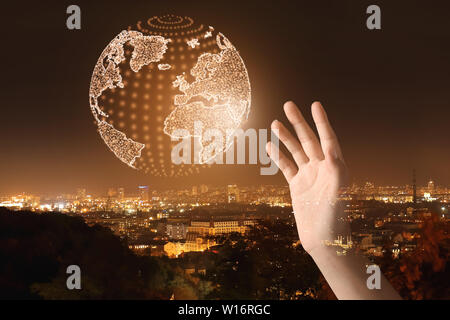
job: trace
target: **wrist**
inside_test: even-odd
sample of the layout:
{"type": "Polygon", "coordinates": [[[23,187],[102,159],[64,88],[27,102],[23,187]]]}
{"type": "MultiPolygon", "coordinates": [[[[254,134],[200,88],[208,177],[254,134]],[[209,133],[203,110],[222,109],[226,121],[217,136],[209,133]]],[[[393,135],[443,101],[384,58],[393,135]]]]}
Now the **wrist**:
{"type": "Polygon", "coordinates": [[[315,247],[308,251],[308,253],[313,259],[315,262],[326,260],[330,258],[330,257],[334,257],[337,256],[336,250],[333,247],[325,245],[326,244],[322,244],[316,247],[315,247]]]}

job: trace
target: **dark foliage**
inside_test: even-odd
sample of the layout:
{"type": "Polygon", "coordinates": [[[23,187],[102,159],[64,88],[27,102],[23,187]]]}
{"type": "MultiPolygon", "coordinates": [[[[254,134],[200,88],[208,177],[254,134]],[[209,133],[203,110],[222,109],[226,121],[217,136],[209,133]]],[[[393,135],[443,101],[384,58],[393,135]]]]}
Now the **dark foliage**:
{"type": "Polygon", "coordinates": [[[295,225],[289,222],[278,221],[274,222],[265,221],[257,225],[246,235],[233,234],[224,239],[224,244],[218,248],[217,254],[209,256],[213,259],[205,278],[215,285],[214,289],[209,296],[211,298],[228,299],[309,299],[316,298],[321,285],[320,278],[321,274],[311,258],[303,249],[298,241],[298,237],[295,225]]]}
{"type": "Polygon", "coordinates": [[[390,282],[404,299],[420,300],[423,299],[450,299],[450,272],[448,263],[450,256],[450,237],[447,223],[440,221],[436,214],[432,216],[425,218],[420,227],[418,235],[417,246],[413,251],[400,253],[399,258],[394,258],[391,251],[396,247],[391,241],[384,246],[384,255],[376,261],[379,265],[390,282]]]}
{"type": "Polygon", "coordinates": [[[0,208],[0,298],[9,299],[167,299],[182,286],[189,286],[188,281],[176,270],[170,266],[168,259],[136,256],[128,248],[125,242],[116,236],[108,229],[98,226],[88,227],[82,219],[55,213],[36,214],[31,212],[13,212],[0,208]],[[73,264],[80,266],[82,275],[82,290],[68,290],[66,286],[66,268],[73,264]]]}

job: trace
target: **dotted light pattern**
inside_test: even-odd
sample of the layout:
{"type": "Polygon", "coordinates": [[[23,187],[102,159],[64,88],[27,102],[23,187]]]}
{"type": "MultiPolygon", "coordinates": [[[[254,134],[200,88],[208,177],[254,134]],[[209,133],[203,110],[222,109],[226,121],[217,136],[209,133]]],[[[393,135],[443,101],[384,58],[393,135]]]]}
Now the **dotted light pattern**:
{"type": "Polygon", "coordinates": [[[173,85],[185,94],[175,96],[174,104],[178,107],[166,118],[164,132],[172,137],[175,130],[185,129],[192,136],[200,138],[201,146],[199,157],[200,163],[206,163],[231,146],[234,132],[247,117],[250,105],[250,84],[245,66],[237,51],[223,35],[219,33],[216,41],[221,50],[219,54],[204,53],[198,58],[198,62],[191,70],[191,74],[196,80],[189,84],[183,75],[178,76],[173,85]],[[211,129],[219,130],[222,136],[221,140],[212,139],[203,133],[211,129]],[[201,132],[196,132],[194,125],[199,120],[202,124],[201,132]],[[198,101],[191,101],[195,98],[204,100],[198,101]]]}
{"type": "Polygon", "coordinates": [[[196,173],[219,151],[224,151],[232,145],[231,133],[235,130],[247,119],[250,107],[250,85],[246,68],[239,54],[228,39],[210,27],[195,23],[192,18],[172,15],[153,17],[144,22],[140,21],[134,26],[129,27],[110,42],[99,57],[92,76],[90,91],[90,105],[101,137],[118,158],[128,165],[151,175],[167,177],[184,176],[196,173]],[[198,139],[201,146],[199,155],[191,156],[200,160],[200,164],[173,164],[170,157],[172,148],[177,142],[171,141],[171,137],[178,138],[173,132],[178,129],[185,129],[193,139],[198,139]],[[201,121],[204,130],[211,128],[218,130],[223,134],[222,144],[204,139],[202,132],[194,132],[194,121],[201,121]]]}

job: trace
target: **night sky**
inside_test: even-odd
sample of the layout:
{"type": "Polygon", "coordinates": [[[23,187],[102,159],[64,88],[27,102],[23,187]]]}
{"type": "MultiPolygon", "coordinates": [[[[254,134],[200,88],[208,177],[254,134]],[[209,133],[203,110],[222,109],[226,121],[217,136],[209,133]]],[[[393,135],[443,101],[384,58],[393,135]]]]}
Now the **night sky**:
{"type": "Polygon", "coordinates": [[[282,174],[273,177],[259,176],[259,166],[217,166],[187,178],[166,179],[147,176],[130,168],[115,157],[98,135],[89,106],[88,93],[91,74],[100,53],[113,37],[128,26],[154,15],[172,14],[189,16],[225,34],[239,50],[248,70],[252,87],[252,109],[245,128],[268,128],[273,119],[287,121],[282,112],[282,104],[287,100],[294,100],[311,121],[310,106],[315,99],[322,102],[338,135],[353,181],[359,183],[369,180],[379,184],[403,185],[411,182],[412,169],[416,167],[418,183],[423,185],[430,177],[439,185],[450,185],[450,137],[449,130],[450,108],[449,90],[450,62],[450,6],[443,1],[276,1],[153,1],[37,1],[26,4],[19,2],[2,4],[2,17],[0,149],[0,194],[16,192],[73,192],[80,185],[93,192],[104,192],[108,187],[123,186],[132,192],[138,184],[146,184],[153,188],[189,188],[193,184],[284,184],[282,174]],[[366,27],[366,7],[371,4],[379,4],[382,12],[382,31],[369,31],[366,27]],[[82,30],[69,31],[66,27],[66,7],[71,4],[79,4],[82,12],[82,30]]]}

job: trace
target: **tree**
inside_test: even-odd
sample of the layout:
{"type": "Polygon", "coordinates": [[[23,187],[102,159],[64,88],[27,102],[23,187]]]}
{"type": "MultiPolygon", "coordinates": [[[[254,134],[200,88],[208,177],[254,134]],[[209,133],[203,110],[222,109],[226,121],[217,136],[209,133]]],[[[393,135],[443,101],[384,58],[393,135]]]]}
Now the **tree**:
{"type": "Polygon", "coordinates": [[[190,285],[195,292],[194,285],[190,280],[185,278],[184,273],[172,267],[168,258],[141,257],[134,254],[128,247],[126,242],[113,234],[109,229],[96,225],[90,228],[81,218],[71,217],[57,213],[38,214],[30,212],[16,213],[0,208],[0,298],[9,299],[169,299],[173,293],[183,287],[186,291],[190,285]],[[81,268],[82,290],[68,290],[66,286],[66,267],[75,264],[81,268]]]}
{"type": "Polygon", "coordinates": [[[401,253],[398,259],[394,259],[392,254],[393,244],[389,242],[384,248],[384,254],[382,258],[377,261],[383,271],[390,282],[403,298],[408,299],[450,299],[450,275],[447,263],[449,256],[449,241],[448,224],[441,222],[435,214],[430,217],[425,217],[420,230],[417,246],[413,251],[401,253]]]}
{"type": "Polygon", "coordinates": [[[247,235],[230,235],[219,248],[217,254],[213,256],[214,261],[212,269],[208,270],[205,279],[212,282],[214,289],[209,297],[223,299],[310,299],[315,297],[320,287],[319,279],[320,273],[311,258],[303,249],[299,243],[296,229],[291,222],[276,221],[274,222],[264,221],[252,228],[247,235]]]}

